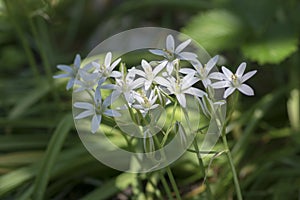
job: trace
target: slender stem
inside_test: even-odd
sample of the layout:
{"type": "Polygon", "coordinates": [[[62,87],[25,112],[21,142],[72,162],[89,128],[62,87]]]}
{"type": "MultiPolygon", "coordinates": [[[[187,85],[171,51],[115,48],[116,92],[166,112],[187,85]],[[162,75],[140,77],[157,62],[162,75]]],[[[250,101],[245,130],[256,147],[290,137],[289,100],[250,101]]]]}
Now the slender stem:
{"type": "Polygon", "coordinates": [[[168,199],[173,200],[174,198],[173,197],[170,189],[165,178],[162,173],[163,172],[159,172],[160,178],[163,186],[167,194],[168,198],[168,199]]]}
{"type": "MultiPolygon", "coordinates": [[[[210,186],[208,182],[208,181],[205,180],[206,174],[204,165],[200,155],[200,153],[197,153],[197,157],[201,172],[203,175],[204,179],[203,181],[207,189],[206,191],[207,193],[208,199],[212,200],[213,198],[212,192],[211,191],[210,186]]],[[[197,152],[199,152],[198,143],[197,144],[196,136],[193,142],[196,153],[197,152]]]]}
{"type": "Polygon", "coordinates": [[[172,186],[176,196],[177,200],[181,200],[181,198],[177,185],[172,172],[169,166],[167,168],[166,166],[166,170],[172,186]]]}
{"type": "Polygon", "coordinates": [[[224,143],[226,153],[230,166],[233,176],[234,183],[237,195],[238,200],[242,200],[243,199],[238,178],[234,165],[230,150],[229,151],[229,147],[227,141],[225,130],[225,128],[223,128],[222,137],[223,145],[224,143]]]}

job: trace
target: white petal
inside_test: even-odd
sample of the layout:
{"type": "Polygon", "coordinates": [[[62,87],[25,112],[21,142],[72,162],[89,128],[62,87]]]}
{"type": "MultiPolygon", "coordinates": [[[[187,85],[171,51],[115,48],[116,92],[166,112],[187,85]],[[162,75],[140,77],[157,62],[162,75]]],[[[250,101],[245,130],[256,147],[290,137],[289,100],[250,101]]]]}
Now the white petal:
{"type": "Polygon", "coordinates": [[[84,102],[75,102],[74,105],[74,107],[88,110],[93,110],[94,109],[94,105],[90,103],[84,102]]]}
{"type": "Polygon", "coordinates": [[[110,77],[117,78],[121,77],[122,74],[118,71],[112,71],[110,75],[110,77]]]}
{"type": "Polygon", "coordinates": [[[58,78],[67,78],[71,76],[68,74],[61,74],[53,76],[53,78],[57,79],[58,78]]]}
{"type": "Polygon", "coordinates": [[[237,88],[238,90],[244,94],[249,96],[253,96],[254,94],[254,93],[253,89],[249,86],[245,84],[243,84],[237,88]]]}
{"type": "Polygon", "coordinates": [[[149,50],[151,53],[156,55],[163,56],[165,55],[165,52],[163,50],[157,49],[152,49],[154,50],[149,50]]]}
{"type": "Polygon", "coordinates": [[[179,53],[190,44],[191,40],[192,39],[189,39],[183,42],[179,45],[177,47],[175,50],[175,53],[178,54],[179,53]]]}
{"type": "Polygon", "coordinates": [[[254,70],[252,71],[251,71],[247,73],[243,76],[242,75],[241,81],[242,83],[246,81],[254,75],[257,71],[258,70],[254,70]]]}
{"type": "Polygon", "coordinates": [[[119,59],[118,59],[112,63],[111,68],[110,66],[110,70],[112,70],[120,63],[121,59],[120,57],[119,59]]]}
{"type": "Polygon", "coordinates": [[[112,57],[112,53],[110,52],[108,52],[105,57],[105,61],[104,64],[106,68],[110,67],[112,57]]]}
{"type": "Polygon", "coordinates": [[[178,71],[181,73],[186,74],[190,74],[190,73],[194,74],[197,72],[195,70],[188,68],[182,68],[178,71]]]}
{"type": "Polygon", "coordinates": [[[246,63],[244,62],[240,64],[236,72],[236,74],[239,78],[240,77],[243,75],[246,68],[246,63]]]}
{"type": "Polygon", "coordinates": [[[145,79],[143,78],[139,78],[135,80],[130,84],[132,88],[133,89],[134,89],[142,87],[145,81],[145,79]]]}
{"type": "Polygon", "coordinates": [[[57,68],[63,71],[70,72],[68,73],[73,73],[73,70],[70,66],[66,65],[57,65],[57,68]]]}
{"type": "Polygon", "coordinates": [[[92,110],[87,110],[85,111],[84,111],[77,115],[74,119],[80,119],[85,118],[94,114],[94,111],[92,110]]]}
{"type": "Polygon", "coordinates": [[[224,93],[224,96],[223,96],[225,99],[234,92],[236,88],[234,88],[230,87],[226,89],[224,93]]]}
{"type": "Polygon", "coordinates": [[[68,81],[66,88],[68,90],[73,87],[75,80],[76,79],[72,78],[68,81]]]}
{"type": "Polygon", "coordinates": [[[202,96],[207,95],[205,92],[199,89],[191,87],[192,88],[190,88],[184,92],[198,97],[204,97],[202,96]]]}
{"type": "Polygon", "coordinates": [[[143,59],[141,62],[142,67],[145,72],[152,71],[152,67],[151,66],[147,61],[143,59]]]}
{"type": "Polygon", "coordinates": [[[216,89],[228,87],[230,86],[230,82],[228,81],[217,81],[219,82],[212,83],[211,86],[216,89]]]}
{"type": "Polygon", "coordinates": [[[230,70],[223,66],[222,65],[222,70],[225,76],[225,77],[227,80],[231,80],[231,78],[233,74],[230,70]]]}
{"type": "Polygon", "coordinates": [[[185,108],[186,106],[186,99],[184,94],[176,94],[176,97],[181,106],[185,108]]]}
{"type": "Polygon", "coordinates": [[[155,82],[162,86],[169,87],[170,83],[169,81],[168,81],[164,78],[160,77],[156,77],[154,80],[155,82]]]}
{"type": "Polygon", "coordinates": [[[145,81],[145,89],[148,90],[149,90],[150,87],[152,83],[152,81],[147,81],[149,80],[145,81]]]}
{"type": "Polygon", "coordinates": [[[225,75],[219,72],[214,72],[210,74],[209,74],[208,78],[217,80],[221,80],[225,79],[225,75]]]}
{"type": "Polygon", "coordinates": [[[80,68],[81,58],[79,54],[77,54],[74,60],[74,67],[78,69],[80,68]]]}
{"type": "Polygon", "coordinates": [[[215,56],[209,60],[207,64],[206,63],[206,68],[207,72],[210,72],[213,67],[215,66],[218,61],[219,57],[217,54],[216,56],[215,56]]]}
{"type": "Polygon", "coordinates": [[[145,72],[141,70],[135,69],[136,70],[132,70],[132,72],[140,76],[145,77],[146,77],[146,76],[145,72]]]}
{"type": "Polygon", "coordinates": [[[178,54],[178,57],[183,60],[187,60],[192,61],[196,60],[197,56],[195,53],[187,52],[182,52],[178,54]]]}
{"type": "Polygon", "coordinates": [[[104,114],[108,115],[107,116],[115,117],[119,117],[122,115],[120,113],[114,110],[108,109],[107,108],[104,112],[104,114]]]}
{"type": "Polygon", "coordinates": [[[92,119],[91,127],[91,131],[92,133],[96,133],[100,125],[101,121],[101,115],[94,115],[92,119]]]}
{"type": "Polygon", "coordinates": [[[166,69],[169,75],[171,75],[173,71],[174,67],[172,62],[168,62],[167,65],[166,69]]]}
{"type": "Polygon", "coordinates": [[[166,47],[168,51],[173,52],[174,52],[175,46],[174,48],[175,44],[174,39],[172,35],[168,35],[166,41],[166,47]]]}
{"type": "Polygon", "coordinates": [[[163,62],[156,66],[153,71],[153,75],[155,76],[165,67],[168,62],[169,61],[163,61],[163,62]]]}

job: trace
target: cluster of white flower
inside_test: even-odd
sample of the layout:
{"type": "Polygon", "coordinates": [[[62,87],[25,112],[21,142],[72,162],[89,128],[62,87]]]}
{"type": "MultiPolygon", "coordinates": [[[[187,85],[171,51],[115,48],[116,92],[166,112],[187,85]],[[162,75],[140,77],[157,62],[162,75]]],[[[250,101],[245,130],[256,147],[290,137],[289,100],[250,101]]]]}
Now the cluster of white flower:
{"type": "Polygon", "coordinates": [[[134,109],[145,117],[149,111],[156,108],[159,105],[165,106],[171,102],[178,102],[182,108],[186,108],[186,95],[191,95],[197,98],[205,113],[209,116],[210,108],[215,104],[221,104],[212,99],[209,91],[215,89],[226,88],[223,98],[226,98],[237,89],[246,95],[254,95],[253,90],[247,85],[243,83],[253,76],[257,70],[249,72],[243,75],[247,64],[242,63],[238,68],[235,74],[225,67],[222,67],[222,73],[218,72],[212,72],[213,67],[218,63],[219,56],[212,57],[203,67],[196,54],[182,51],[190,44],[191,40],[187,40],[175,47],[174,39],[172,35],[168,35],[166,39],[166,49],[156,49],[148,50],[154,55],[164,57],[159,61],[147,61],[143,58],[140,69],[133,67],[127,71],[125,65],[120,58],[112,62],[112,53],[108,51],[103,62],[96,60],[80,68],[81,63],[80,56],[76,55],[73,66],[59,65],[56,67],[68,73],[55,76],[53,78],[64,78],[69,77],[70,79],[67,85],[67,90],[76,85],[74,92],[87,91],[92,97],[91,102],[75,102],[74,107],[84,110],[74,118],[79,119],[88,117],[92,117],[91,132],[95,133],[100,126],[102,115],[114,117],[120,116],[120,111],[111,109],[110,106],[116,99],[122,96],[126,101],[126,105],[123,106],[129,109],[134,109]],[[112,90],[111,95],[104,99],[100,93],[104,90],[112,90]],[[205,91],[195,87],[197,82],[201,82],[205,91]],[[191,67],[181,67],[182,62],[190,64],[191,67]],[[115,72],[115,68],[119,65],[120,70],[115,72]]]}

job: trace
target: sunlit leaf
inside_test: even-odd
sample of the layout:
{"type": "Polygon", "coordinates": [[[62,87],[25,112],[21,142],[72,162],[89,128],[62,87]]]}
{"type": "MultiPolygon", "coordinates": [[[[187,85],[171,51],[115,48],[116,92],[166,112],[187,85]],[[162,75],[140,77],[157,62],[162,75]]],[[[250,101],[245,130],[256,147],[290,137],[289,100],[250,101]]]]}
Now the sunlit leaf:
{"type": "Polygon", "coordinates": [[[231,12],[227,10],[213,10],[208,12],[199,14],[194,17],[183,30],[184,33],[188,35],[194,39],[208,51],[221,50],[230,48],[238,46],[244,38],[245,34],[243,34],[243,23],[238,16],[231,12]]]}

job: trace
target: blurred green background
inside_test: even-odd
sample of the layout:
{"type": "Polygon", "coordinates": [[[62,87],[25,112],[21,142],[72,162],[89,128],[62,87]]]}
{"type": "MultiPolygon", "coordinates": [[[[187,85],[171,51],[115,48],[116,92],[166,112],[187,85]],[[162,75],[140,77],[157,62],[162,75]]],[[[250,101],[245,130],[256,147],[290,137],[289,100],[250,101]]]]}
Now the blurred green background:
{"type": "MultiPolygon", "coordinates": [[[[119,172],[105,166],[89,155],[81,143],[75,130],[71,112],[71,92],[65,92],[66,81],[53,80],[52,76],[57,72],[56,65],[62,63],[71,64],[76,53],[80,53],[83,57],[100,42],[108,37],[127,29],[148,26],[158,26],[181,31],[200,43],[212,56],[218,54],[222,56],[222,62],[234,72],[240,62],[246,61],[249,69],[258,69],[258,74],[248,82],[255,89],[256,97],[241,97],[230,120],[231,131],[228,135],[243,194],[245,199],[300,199],[300,143],[299,100],[300,54],[299,50],[300,22],[300,0],[263,0],[259,1],[247,0],[83,0],[0,0],[0,181],[0,199],[156,199],[156,195],[166,196],[155,174],[141,175],[133,175],[119,172]],[[148,175],[154,180],[150,185],[148,175]]],[[[201,184],[204,174],[199,174],[196,158],[191,155],[186,155],[171,166],[184,199],[206,199],[201,184]]],[[[211,184],[215,199],[235,199],[234,187],[227,160],[224,155],[218,155],[207,168],[208,174],[207,181],[211,184]]]]}

